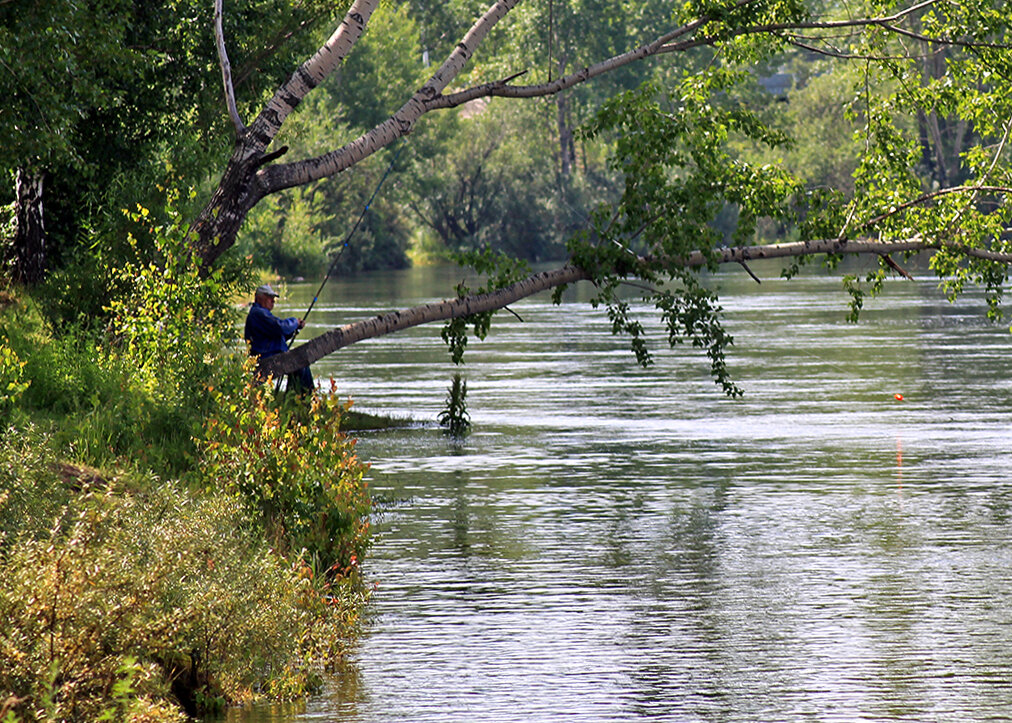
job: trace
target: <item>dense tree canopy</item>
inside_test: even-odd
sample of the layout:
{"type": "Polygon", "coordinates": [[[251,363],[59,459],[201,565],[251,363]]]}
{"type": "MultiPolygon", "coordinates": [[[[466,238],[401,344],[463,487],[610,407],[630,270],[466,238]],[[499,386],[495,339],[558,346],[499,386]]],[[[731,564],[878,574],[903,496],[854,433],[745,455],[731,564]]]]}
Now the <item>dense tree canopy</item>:
{"type": "MultiPolygon", "coordinates": [[[[220,108],[221,87],[211,28],[213,6],[202,0],[162,2],[76,2],[48,1],[28,3],[19,1],[0,4],[0,92],[6,100],[0,110],[0,167],[8,178],[0,191],[0,201],[13,197],[15,175],[45,183],[32,208],[18,208],[19,213],[45,215],[46,243],[28,252],[17,237],[10,252],[16,268],[27,263],[39,267],[26,281],[37,281],[46,260],[26,258],[27,252],[48,255],[50,267],[60,264],[60,257],[72,256],[85,233],[110,227],[122,229],[120,209],[150,203],[160,195],[156,187],[197,182],[228,144],[220,108]]],[[[226,22],[238,59],[234,80],[252,104],[282,76],[281,71],[311,47],[310,32],[315,25],[329,21],[331,9],[327,3],[259,0],[238,6],[226,22]]]]}

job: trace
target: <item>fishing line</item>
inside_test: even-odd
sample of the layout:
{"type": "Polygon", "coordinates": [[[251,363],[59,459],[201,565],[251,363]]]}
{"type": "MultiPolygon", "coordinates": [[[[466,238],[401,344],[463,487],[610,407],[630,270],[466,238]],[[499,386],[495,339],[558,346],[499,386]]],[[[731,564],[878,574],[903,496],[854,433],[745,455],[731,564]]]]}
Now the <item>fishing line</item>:
{"type": "MultiPolygon", "coordinates": [[[[333,260],[322,282],[301,320],[306,320],[317,302],[320,294],[335,270],[338,263],[364,218],[383,184],[391,172],[397,159],[406,144],[402,144],[397,150],[380,180],[362,210],[354,225],[345,238],[338,253],[333,260]]],[[[290,349],[299,331],[297,328],[288,343],[288,348],[290,349]]]]}
{"type": "MultiPolygon", "coordinates": [[[[854,369],[849,370],[830,361],[822,356],[803,348],[797,348],[793,351],[816,360],[848,376],[854,375],[854,369]]],[[[905,396],[901,393],[895,393],[891,396],[895,401],[900,402],[906,401],[905,396]]]]}
{"type": "MultiPolygon", "coordinates": [[[[332,261],[320,286],[317,290],[310,304],[302,318],[303,323],[307,319],[318,300],[320,294],[335,270],[340,259],[360,225],[383,184],[391,172],[397,159],[406,144],[401,144],[392,158],[385,171],[362,210],[355,223],[345,238],[338,253],[332,261]]],[[[297,328],[287,343],[288,350],[290,350],[300,330],[297,328]]],[[[278,378],[276,392],[280,391],[282,378],[278,378]]]]}

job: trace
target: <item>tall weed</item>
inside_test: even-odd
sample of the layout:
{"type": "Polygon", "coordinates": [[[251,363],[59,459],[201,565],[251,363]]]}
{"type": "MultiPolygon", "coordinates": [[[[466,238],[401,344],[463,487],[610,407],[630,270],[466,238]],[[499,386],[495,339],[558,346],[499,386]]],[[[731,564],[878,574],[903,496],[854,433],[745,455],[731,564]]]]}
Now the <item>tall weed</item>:
{"type": "Polygon", "coordinates": [[[183,224],[170,207],[158,222],[140,207],[128,214],[137,231],[130,238],[131,259],[102,267],[109,286],[102,319],[47,318],[46,306],[24,296],[0,312],[0,412],[10,409],[0,436],[0,701],[15,701],[7,712],[29,720],[179,720],[179,703],[191,715],[255,695],[298,696],[314,685],[323,666],[340,654],[368,595],[357,571],[369,542],[370,499],[353,442],[338,431],[345,405],[333,398],[275,399],[269,385],[257,386],[246,356],[234,346],[237,318],[228,301],[242,285],[241,273],[203,272],[188,253],[183,224]],[[76,474],[67,459],[103,467],[99,474],[76,474]]]}

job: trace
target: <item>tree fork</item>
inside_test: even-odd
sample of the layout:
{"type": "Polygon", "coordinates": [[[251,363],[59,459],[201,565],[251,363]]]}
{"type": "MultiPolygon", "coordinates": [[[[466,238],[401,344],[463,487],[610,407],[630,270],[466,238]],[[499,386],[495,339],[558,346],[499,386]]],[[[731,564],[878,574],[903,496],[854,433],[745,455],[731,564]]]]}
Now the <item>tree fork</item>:
{"type": "Polygon", "coordinates": [[[211,198],[190,227],[190,232],[196,234],[193,246],[195,256],[203,261],[204,267],[209,267],[232,245],[249,211],[267,194],[257,181],[257,170],[274,157],[285,152],[288,148],[283,148],[272,154],[265,154],[250,148],[246,141],[240,140],[228,163],[221,179],[211,198]]]}

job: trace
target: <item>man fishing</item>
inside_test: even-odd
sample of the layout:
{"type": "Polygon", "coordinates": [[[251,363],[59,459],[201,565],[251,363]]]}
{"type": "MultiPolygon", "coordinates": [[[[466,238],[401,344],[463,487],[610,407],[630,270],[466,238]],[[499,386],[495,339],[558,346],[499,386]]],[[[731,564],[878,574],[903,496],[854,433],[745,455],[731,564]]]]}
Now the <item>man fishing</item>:
{"type": "MultiPolygon", "coordinates": [[[[281,319],[271,314],[279,294],[268,284],[263,284],[255,290],[254,300],[245,322],[244,336],[250,345],[250,354],[262,359],[288,351],[287,340],[293,337],[296,332],[305,327],[305,320],[293,317],[281,319]]],[[[310,368],[307,366],[289,375],[289,387],[304,392],[312,391],[314,384],[310,368]]]]}

